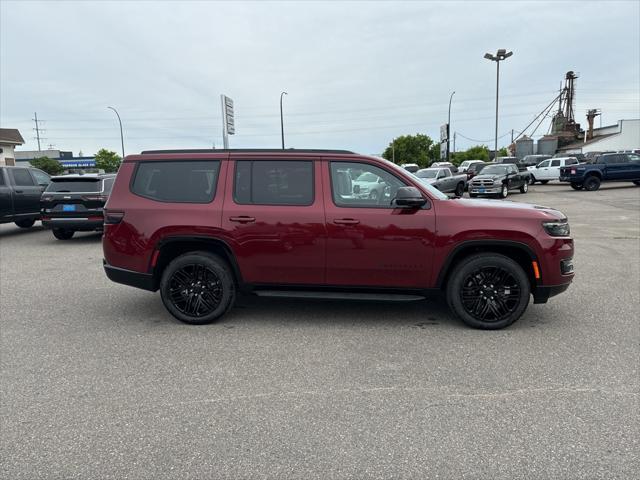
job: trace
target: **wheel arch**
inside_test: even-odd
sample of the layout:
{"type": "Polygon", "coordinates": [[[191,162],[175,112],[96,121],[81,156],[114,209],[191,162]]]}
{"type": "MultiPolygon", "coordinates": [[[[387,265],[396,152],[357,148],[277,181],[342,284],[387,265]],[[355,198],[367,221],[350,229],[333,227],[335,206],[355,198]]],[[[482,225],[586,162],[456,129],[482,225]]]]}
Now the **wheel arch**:
{"type": "Polygon", "coordinates": [[[173,236],[165,238],[158,243],[155,251],[159,252],[155,264],[152,268],[152,272],[154,277],[154,283],[159,284],[162,273],[166,267],[171,261],[179,256],[190,252],[199,251],[204,251],[218,255],[227,261],[233,272],[235,281],[238,286],[243,286],[242,276],[235,256],[230,246],[224,240],[212,237],[186,236],[173,236]]]}
{"type": "Polygon", "coordinates": [[[440,289],[445,288],[452,272],[459,263],[470,256],[479,253],[493,253],[500,254],[512,259],[521,266],[529,279],[532,290],[536,287],[537,283],[533,269],[532,262],[538,260],[534,252],[527,244],[515,241],[503,240],[472,240],[464,242],[456,247],[450,252],[441,269],[436,282],[436,287],[440,289]]]}

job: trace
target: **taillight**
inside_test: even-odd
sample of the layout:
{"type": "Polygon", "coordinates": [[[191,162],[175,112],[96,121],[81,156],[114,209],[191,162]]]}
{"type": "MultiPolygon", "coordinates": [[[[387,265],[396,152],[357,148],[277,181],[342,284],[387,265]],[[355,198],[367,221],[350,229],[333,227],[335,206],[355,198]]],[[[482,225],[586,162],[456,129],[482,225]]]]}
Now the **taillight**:
{"type": "Polygon", "coordinates": [[[574,175],[578,172],[577,171],[576,169],[571,169],[571,174],[574,175]]]}
{"type": "Polygon", "coordinates": [[[113,224],[117,224],[121,222],[124,216],[124,212],[110,212],[105,211],[103,212],[104,216],[104,223],[108,225],[113,224]]]}

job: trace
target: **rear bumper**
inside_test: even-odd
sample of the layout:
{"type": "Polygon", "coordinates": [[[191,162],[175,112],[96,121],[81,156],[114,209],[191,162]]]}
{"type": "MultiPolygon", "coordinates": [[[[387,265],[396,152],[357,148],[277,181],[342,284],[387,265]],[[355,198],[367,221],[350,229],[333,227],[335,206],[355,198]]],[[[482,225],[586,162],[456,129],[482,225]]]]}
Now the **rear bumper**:
{"type": "Polygon", "coordinates": [[[42,217],[42,225],[46,228],[60,228],[78,231],[102,231],[104,222],[103,218],[95,218],[71,217],[67,218],[61,217],[58,218],[54,217],[42,217]]]}
{"type": "Polygon", "coordinates": [[[152,274],[137,272],[112,266],[106,263],[106,260],[103,260],[103,264],[106,275],[111,281],[122,284],[150,291],[156,291],[158,288],[155,280],[152,274]]]}

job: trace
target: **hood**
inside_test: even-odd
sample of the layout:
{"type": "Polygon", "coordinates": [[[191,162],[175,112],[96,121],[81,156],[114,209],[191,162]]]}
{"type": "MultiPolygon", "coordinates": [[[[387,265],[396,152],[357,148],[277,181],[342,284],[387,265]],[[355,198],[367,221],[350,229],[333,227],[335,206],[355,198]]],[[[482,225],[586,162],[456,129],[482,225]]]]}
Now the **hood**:
{"type": "Polygon", "coordinates": [[[484,174],[480,173],[480,174],[474,176],[472,180],[500,180],[506,177],[502,174],[484,174]]]}
{"type": "Polygon", "coordinates": [[[480,199],[470,199],[460,198],[451,201],[466,208],[474,208],[493,209],[500,214],[511,213],[521,216],[530,214],[538,217],[542,219],[555,220],[561,220],[567,217],[561,212],[553,208],[539,205],[504,200],[480,199]]]}

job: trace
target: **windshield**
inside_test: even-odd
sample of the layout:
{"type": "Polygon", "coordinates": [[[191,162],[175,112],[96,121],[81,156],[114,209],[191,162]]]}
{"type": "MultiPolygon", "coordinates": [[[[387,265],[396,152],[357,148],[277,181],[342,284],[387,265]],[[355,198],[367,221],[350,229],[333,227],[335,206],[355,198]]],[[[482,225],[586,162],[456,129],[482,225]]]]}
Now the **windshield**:
{"type": "Polygon", "coordinates": [[[436,178],[437,174],[440,170],[432,169],[424,169],[426,170],[421,170],[416,173],[416,175],[420,178],[436,178]]]}
{"type": "Polygon", "coordinates": [[[356,181],[365,182],[376,182],[378,181],[378,177],[376,175],[369,172],[366,172],[362,174],[356,179],[356,181]]]}
{"type": "Polygon", "coordinates": [[[509,166],[508,168],[506,165],[491,165],[482,169],[482,174],[490,174],[488,175],[495,174],[506,174],[508,170],[509,166]]]}

